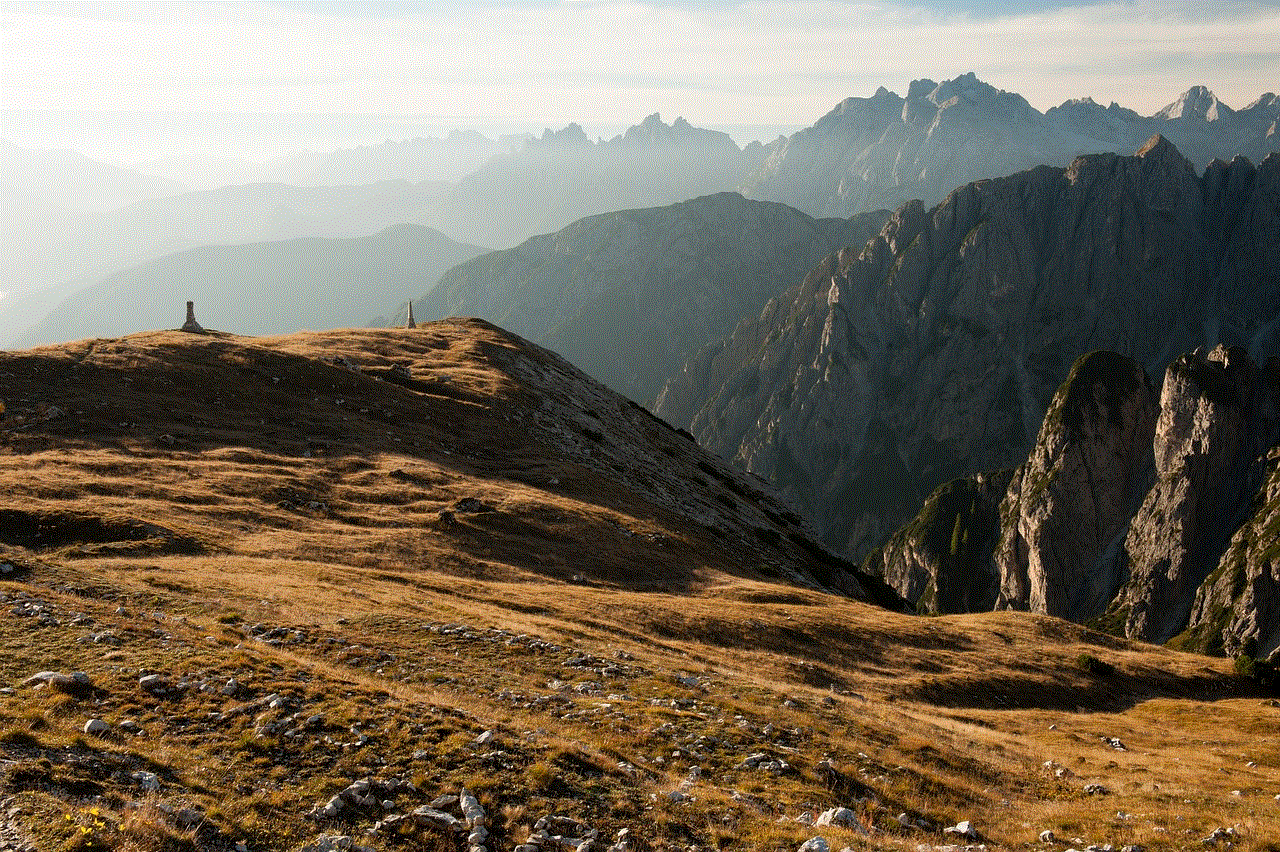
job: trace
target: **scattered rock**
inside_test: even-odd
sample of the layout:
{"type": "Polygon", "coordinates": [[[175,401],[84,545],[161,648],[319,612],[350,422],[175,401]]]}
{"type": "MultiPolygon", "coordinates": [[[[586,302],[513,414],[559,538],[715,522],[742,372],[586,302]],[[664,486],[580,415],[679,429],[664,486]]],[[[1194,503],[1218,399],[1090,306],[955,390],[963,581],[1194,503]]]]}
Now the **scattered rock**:
{"type": "Polygon", "coordinates": [[[862,828],[853,810],[846,807],[834,807],[823,812],[815,819],[813,825],[821,827],[829,826],[862,828]]]}
{"type": "Polygon", "coordinates": [[[830,852],[829,842],[821,836],[816,836],[807,840],[797,848],[797,852],[830,852]]]}
{"type": "Polygon", "coordinates": [[[953,826],[943,829],[943,834],[955,835],[967,840],[977,841],[982,839],[978,831],[973,828],[971,821],[967,820],[963,820],[953,826]]]}
{"type": "Polygon", "coordinates": [[[310,843],[300,848],[297,852],[374,852],[373,848],[358,844],[349,836],[345,835],[319,835],[310,843]]]}
{"type": "Polygon", "coordinates": [[[108,723],[101,719],[94,718],[87,721],[84,726],[83,730],[85,734],[89,735],[100,736],[109,732],[112,728],[108,723]]]}
{"type": "Polygon", "coordinates": [[[161,675],[157,674],[149,674],[140,678],[138,682],[140,688],[153,694],[161,694],[166,692],[170,689],[171,685],[168,680],[161,675]]]}
{"type": "Polygon", "coordinates": [[[138,783],[145,791],[154,792],[160,790],[160,781],[158,776],[154,773],[146,771],[138,771],[131,774],[131,779],[138,783]]]}
{"type": "Polygon", "coordinates": [[[50,671],[41,671],[27,678],[22,682],[22,686],[30,686],[34,688],[46,688],[80,697],[91,693],[94,688],[90,678],[85,672],[76,672],[69,675],[60,672],[50,671]]]}
{"type": "Polygon", "coordinates": [[[1239,838],[1239,832],[1234,828],[1219,827],[1206,837],[1202,839],[1202,843],[1206,846],[1216,846],[1221,842],[1232,842],[1239,838]]]}

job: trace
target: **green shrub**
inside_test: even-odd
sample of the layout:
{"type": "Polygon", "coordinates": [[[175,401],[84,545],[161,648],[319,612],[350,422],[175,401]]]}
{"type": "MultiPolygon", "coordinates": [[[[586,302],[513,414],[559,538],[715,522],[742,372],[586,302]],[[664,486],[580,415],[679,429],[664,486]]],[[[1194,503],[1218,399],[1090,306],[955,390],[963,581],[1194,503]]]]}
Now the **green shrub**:
{"type": "Polygon", "coordinates": [[[1114,674],[1115,670],[1113,666],[1101,660],[1092,654],[1086,653],[1082,653],[1076,657],[1076,663],[1079,668],[1091,675],[1098,676],[1108,676],[1114,674]]]}

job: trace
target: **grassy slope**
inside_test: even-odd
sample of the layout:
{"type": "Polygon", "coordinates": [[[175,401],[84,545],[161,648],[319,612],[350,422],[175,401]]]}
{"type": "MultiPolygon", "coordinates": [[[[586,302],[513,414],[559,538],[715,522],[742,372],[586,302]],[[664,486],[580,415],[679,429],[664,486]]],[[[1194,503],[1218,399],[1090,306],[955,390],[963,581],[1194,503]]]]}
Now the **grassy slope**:
{"type": "MultiPolygon", "coordinates": [[[[671,430],[581,384],[563,385],[562,367],[483,324],[450,322],[408,332],[341,332],[257,341],[160,333],[0,356],[0,387],[9,408],[0,433],[0,560],[18,567],[0,586],[0,686],[0,787],[23,812],[13,819],[45,848],[208,848],[293,849],[322,831],[359,834],[374,818],[320,825],[302,816],[357,777],[407,777],[418,791],[397,797],[396,814],[467,784],[489,809],[495,848],[512,848],[541,814],[566,813],[599,828],[603,839],[628,825],[646,848],[790,849],[817,832],[839,847],[909,849],[943,835],[902,830],[892,818],[904,810],[940,827],[968,817],[999,848],[1033,848],[1038,831],[1155,849],[1187,849],[1218,826],[1241,826],[1240,849],[1263,849],[1279,835],[1280,711],[1240,692],[1228,663],[1114,639],[1054,619],[1011,613],[917,619],[775,578],[814,570],[778,507],[671,430]],[[854,806],[875,837],[776,820],[837,805],[854,806]],[[19,684],[38,670],[86,671],[100,690],[79,697],[19,684]],[[146,734],[83,735],[88,718],[138,721],[146,734]],[[155,671],[190,688],[161,699],[139,689],[138,675],[155,671]],[[794,767],[780,775],[735,767],[760,750],[794,767]],[[411,363],[413,386],[369,381],[397,362],[411,363]],[[1102,658],[1117,674],[1095,676],[1076,663],[1082,653],[1102,658]],[[163,808],[198,807],[205,819],[189,828],[163,808]],[[129,776],[140,769],[158,773],[161,788],[148,794],[129,776]],[[496,511],[439,515],[470,496],[496,511]],[[254,638],[253,624],[294,629],[269,643],[254,638]],[[231,712],[274,692],[287,706],[231,712]],[[699,765],[687,804],[667,800],[699,765]],[[36,602],[57,624],[14,614],[36,602]],[[1061,781],[1041,766],[1051,759],[1076,775],[1061,781]],[[1102,782],[1113,794],[1085,796],[1084,783],[1102,782]],[[470,740],[492,728],[495,742],[475,749],[470,740]],[[107,629],[121,645],[83,641],[107,629]],[[1119,736],[1129,750],[1112,751],[1100,736],[1119,736]],[[244,685],[233,697],[218,691],[232,677],[244,685]],[[318,361],[346,357],[364,372],[318,361]]],[[[377,837],[378,848],[458,848],[430,831],[407,838],[377,837]]]]}

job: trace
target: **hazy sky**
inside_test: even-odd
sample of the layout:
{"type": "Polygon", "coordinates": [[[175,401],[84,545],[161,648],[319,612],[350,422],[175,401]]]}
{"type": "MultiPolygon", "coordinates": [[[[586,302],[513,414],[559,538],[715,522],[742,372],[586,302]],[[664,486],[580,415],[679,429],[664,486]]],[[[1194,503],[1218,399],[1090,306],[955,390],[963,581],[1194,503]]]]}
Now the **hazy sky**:
{"type": "Polygon", "coordinates": [[[809,125],[844,96],[870,94],[881,85],[903,94],[912,78],[946,79],[971,70],[995,86],[1021,93],[1039,110],[1084,95],[1151,113],[1194,84],[1205,84],[1235,108],[1280,87],[1280,3],[1176,2],[1157,0],[1111,3],[954,2],[918,3],[801,0],[617,2],[613,0],[468,0],[464,2],[372,3],[45,4],[4,2],[0,54],[5,136],[30,144],[44,122],[53,141],[84,139],[83,149],[137,142],[139,157],[152,153],[149,137],[162,130],[200,135],[199,127],[231,129],[232,116],[256,115],[219,144],[246,150],[305,147],[307,126],[363,142],[452,127],[536,131],[578,120],[594,135],[609,135],[653,112],[753,137],[809,125]],[[279,121],[273,138],[271,115],[312,115],[302,122],[279,121]]]}

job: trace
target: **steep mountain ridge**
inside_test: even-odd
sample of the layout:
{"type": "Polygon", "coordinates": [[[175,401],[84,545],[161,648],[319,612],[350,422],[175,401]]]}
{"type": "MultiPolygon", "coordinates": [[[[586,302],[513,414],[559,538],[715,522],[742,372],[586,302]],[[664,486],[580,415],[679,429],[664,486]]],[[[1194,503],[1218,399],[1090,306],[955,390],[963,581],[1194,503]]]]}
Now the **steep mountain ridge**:
{"type": "Polygon", "coordinates": [[[815,521],[829,546],[860,558],[902,524],[938,484],[982,470],[1013,468],[1029,453],[1053,393],[1080,353],[1111,348],[1156,373],[1181,353],[1221,342],[1246,347],[1255,357],[1280,350],[1280,155],[1272,155],[1256,167],[1243,158],[1209,167],[1201,177],[1168,141],[1156,136],[1133,157],[1104,154],[1081,157],[1066,168],[1047,167],[961,187],[931,211],[916,201],[903,206],[863,251],[847,250],[827,258],[800,286],[769,302],[759,318],[742,323],[729,338],[704,349],[664,390],[655,409],[672,423],[688,426],[704,445],[774,482],[815,521]]]}
{"type": "Polygon", "coordinates": [[[861,246],[881,228],[888,214],[882,211],[843,220],[814,220],[784,205],[748,200],[735,193],[720,193],[661,208],[622,211],[583,219],[558,232],[535,237],[511,250],[484,255],[448,271],[415,305],[416,317],[431,319],[452,316],[480,316],[554,350],[608,386],[643,404],[651,405],[664,384],[699,349],[748,316],[754,315],[782,287],[800,281],[821,258],[844,246],[861,246]]]}
{"type": "MultiPolygon", "coordinates": [[[[1187,627],[1196,596],[1205,579],[1220,566],[1225,550],[1256,508],[1266,502],[1268,454],[1280,445],[1280,358],[1256,365],[1243,350],[1219,347],[1208,353],[1188,353],[1166,370],[1153,449],[1156,481],[1130,525],[1124,546],[1128,580],[1107,613],[1108,619],[1123,625],[1124,635],[1153,642],[1166,642],[1187,627]]],[[[1264,620],[1262,656],[1280,647],[1268,634],[1280,631],[1280,626],[1264,620]]],[[[1240,566],[1256,573],[1267,570],[1261,565],[1240,566]]],[[[1272,598],[1280,593],[1280,587],[1272,583],[1272,598]]],[[[1232,645],[1243,646],[1243,637],[1238,636],[1232,645]]],[[[1225,644],[1219,635],[1214,644],[1225,644]]]]}
{"type": "Polygon", "coordinates": [[[1104,108],[1089,98],[1070,100],[1041,114],[1018,94],[999,90],[969,73],[941,83],[925,79],[912,81],[904,98],[882,87],[869,98],[847,98],[812,126],[788,137],[742,185],[746,195],[787,203],[815,216],[846,216],[869,208],[894,208],[911,199],[921,199],[927,206],[941,201],[954,187],[1043,165],[1065,166],[1079,155],[1108,152],[1132,155],[1151,135],[1160,134],[1172,141],[1189,159],[1203,167],[1215,159],[1229,160],[1239,154],[1258,162],[1280,147],[1274,128],[1280,112],[1275,95],[1267,93],[1238,113],[1220,102],[1207,88],[1197,85],[1148,118],[1114,104],[1104,108]]]}
{"type": "Polygon", "coordinates": [[[1111,352],[1094,352],[1078,360],[1053,398],[1030,458],[1016,470],[1000,511],[1001,537],[993,558],[1002,589],[995,608],[1031,610],[1083,623],[1105,611],[1126,575],[1116,550],[1153,476],[1150,449],[1160,411],[1159,401],[1144,370],[1137,363],[1111,352]]]}

